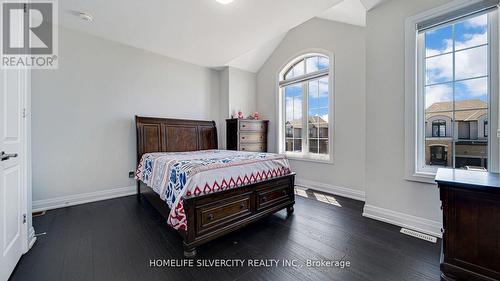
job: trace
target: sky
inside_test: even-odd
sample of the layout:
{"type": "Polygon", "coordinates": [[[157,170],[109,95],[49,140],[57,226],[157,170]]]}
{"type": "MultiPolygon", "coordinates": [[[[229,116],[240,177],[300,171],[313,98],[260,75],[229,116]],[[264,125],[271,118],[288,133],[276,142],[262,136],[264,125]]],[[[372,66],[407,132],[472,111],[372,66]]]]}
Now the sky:
{"type": "MultiPolygon", "coordinates": [[[[328,78],[323,78],[309,82],[309,91],[308,104],[309,116],[319,116],[328,123],[328,111],[329,97],[328,93],[329,87],[328,82],[328,78]]],[[[286,115],[286,121],[302,119],[302,106],[303,102],[302,91],[302,84],[296,84],[285,87],[286,115]]]]}
{"type": "MultiPolygon", "coordinates": [[[[329,81],[327,77],[308,82],[308,110],[309,116],[319,116],[328,123],[329,85],[329,81]]],[[[302,83],[285,86],[286,117],[286,121],[298,120],[302,119],[302,113],[303,95],[302,83]]],[[[305,63],[303,62],[296,65],[293,68],[287,79],[290,79],[297,76],[303,75],[306,70],[309,73],[328,68],[329,62],[327,58],[321,57],[313,57],[307,59],[305,63]]]]}
{"type": "Polygon", "coordinates": [[[427,107],[437,102],[442,102],[453,101],[453,89],[455,89],[455,101],[471,99],[480,99],[487,102],[487,93],[488,79],[483,77],[488,74],[487,69],[488,47],[482,45],[487,44],[487,22],[488,16],[485,14],[426,32],[425,37],[426,57],[425,61],[426,69],[426,92],[425,101],[427,107]],[[455,45],[455,74],[453,68],[453,45],[455,45]],[[452,80],[455,75],[455,82],[452,80]],[[465,81],[456,81],[466,79],[465,81]]]}

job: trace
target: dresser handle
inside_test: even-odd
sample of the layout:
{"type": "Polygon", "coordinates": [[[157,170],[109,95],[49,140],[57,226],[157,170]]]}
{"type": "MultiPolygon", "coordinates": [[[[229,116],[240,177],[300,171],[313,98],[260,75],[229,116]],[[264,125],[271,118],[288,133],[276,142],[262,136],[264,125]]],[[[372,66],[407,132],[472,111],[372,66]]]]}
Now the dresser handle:
{"type": "Polygon", "coordinates": [[[265,196],[263,197],[262,198],[262,202],[266,202],[267,201],[267,197],[265,196]]]}
{"type": "Polygon", "coordinates": [[[240,203],[240,209],[244,209],[245,205],[244,203],[240,203]]]}
{"type": "Polygon", "coordinates": [[[209,214],[208,216],[208,220],[211,221],[214,219],[214,215],[213,214],[209,214]]]}
{"type": "Polygon", "coordinates": [[[282,194],[285,195],[287,195],[287,191],[286,190],[282,190],[282,194]]]}

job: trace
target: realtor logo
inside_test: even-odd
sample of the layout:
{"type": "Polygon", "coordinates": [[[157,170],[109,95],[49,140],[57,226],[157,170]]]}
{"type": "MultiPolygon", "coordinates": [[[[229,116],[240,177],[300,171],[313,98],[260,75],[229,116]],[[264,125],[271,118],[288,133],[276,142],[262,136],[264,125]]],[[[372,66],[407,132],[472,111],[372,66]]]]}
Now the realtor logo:
{"type": "Polygon", "coordinates": [[[1,29],[2,33],[1,40],[1,67],[7,69],[31,68],[34,69],[57,69],[57,4],[55,0],[33,1],[25,2],[17,1],[1,0],[1,4],[2,25],[1,29]]]}

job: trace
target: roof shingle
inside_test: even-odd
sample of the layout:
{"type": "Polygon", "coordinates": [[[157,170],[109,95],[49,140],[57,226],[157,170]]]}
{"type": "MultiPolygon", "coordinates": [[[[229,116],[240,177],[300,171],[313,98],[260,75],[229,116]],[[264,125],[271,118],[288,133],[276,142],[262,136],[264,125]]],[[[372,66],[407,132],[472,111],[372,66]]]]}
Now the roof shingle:
{"type": "Polygon", "coordinates": [[[435,103],[430,106],[426,109],[426,120],[436,116],[445,116],[453,120],[453,110],[455,110],[455,121],[475,121],[479,120],[482,116],[487,114],[488,108],[488,104],[481,100],[476,99],[474,100],[470,100],[456,101],[454,104],[452,101],[448,102],[441,102],[435,103]]]}

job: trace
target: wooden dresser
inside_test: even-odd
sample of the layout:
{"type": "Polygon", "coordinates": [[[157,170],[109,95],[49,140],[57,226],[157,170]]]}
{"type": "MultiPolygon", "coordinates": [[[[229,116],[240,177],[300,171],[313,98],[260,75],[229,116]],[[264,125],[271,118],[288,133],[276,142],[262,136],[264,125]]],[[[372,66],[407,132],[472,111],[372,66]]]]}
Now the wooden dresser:
{"type": "Polygon", "coordinates": [[[443,212],[443,238],[441,260],[442,279],[447,280],[500,280],[500,174],[461,170],[439,169],[435,179],[439,186],[443,212]]]}
{"type": "Polygon", "coordinates": [[[236,150],[256,152],[267,152],[267,139],[268,125],[269,121],[265,120],[230,119],[226,119],[226,140],[227,150],[236,150]]]}

